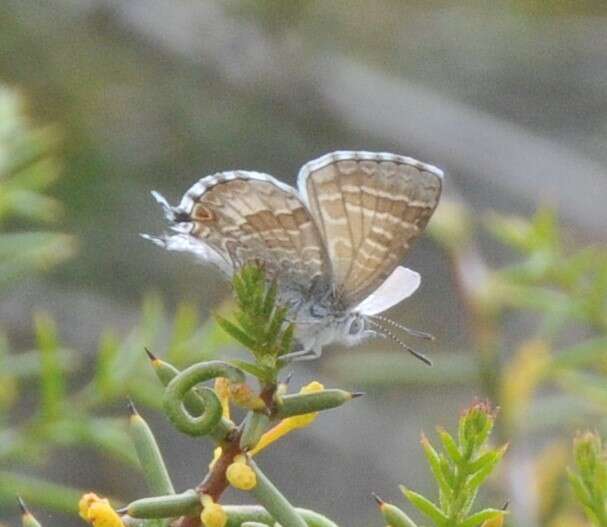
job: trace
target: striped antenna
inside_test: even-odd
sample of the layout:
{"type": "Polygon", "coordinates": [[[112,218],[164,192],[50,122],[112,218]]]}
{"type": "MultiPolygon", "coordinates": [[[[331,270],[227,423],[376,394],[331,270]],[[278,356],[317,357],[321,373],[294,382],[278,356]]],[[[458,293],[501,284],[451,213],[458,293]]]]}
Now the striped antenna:
{"type": "Polygon", "coordinates": [[[414,337],[425,340],[434,341],[435,339],[434,335],[421,331],[409,328],[395,321],[383,316],[378,315],[374,315],[369,318],[371,318],[387,323],[392,326],[397,328],[414,337]]]}
{"type": "Polygon", "coordinates": [[[432,366],[432,362],[424,355],[408,346],[401,340],[389,330],[383,326],[378,322],[368,318],[369,323],[376,327],[380,330],[380,333],[382,333],[390,338],[399,345],[402,349],[406,351],[429,366],[432,366]]]}

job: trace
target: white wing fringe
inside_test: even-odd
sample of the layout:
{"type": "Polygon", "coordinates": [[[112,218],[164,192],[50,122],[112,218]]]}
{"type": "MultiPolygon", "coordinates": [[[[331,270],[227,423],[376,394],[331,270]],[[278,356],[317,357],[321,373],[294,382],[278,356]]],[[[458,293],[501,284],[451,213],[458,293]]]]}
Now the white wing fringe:
{"type": "Polygon", "coordinates": [[[231,266],[220,257],[219,254],[199,239],[190,234],[191,223],[174,223],[176,217],[175,210],[161,194],[153,190],[151,193],[155,200],[160,204],[163,209],[164,214],[168,221],[173,224],[169,227],[176,234],[167,234],[156,236],[145,234],[139,234],[142,238],[150,241],[156,245],[170,251],[183,252],[191,253],[197,258],[206,263],[210,263],[216,265],[226,274],[231,275],[231,266]]]}
{"type": "Polygon", "coordinates": [[[413,294],[417,289],[421,282],[421,276],[416,272],[405,267],[399,266],[392,273],[379,287],[375,292],[370,295],[357,306],[354,311],[358,311],[364,315],[376,315],[399,303],[413,294]]]}

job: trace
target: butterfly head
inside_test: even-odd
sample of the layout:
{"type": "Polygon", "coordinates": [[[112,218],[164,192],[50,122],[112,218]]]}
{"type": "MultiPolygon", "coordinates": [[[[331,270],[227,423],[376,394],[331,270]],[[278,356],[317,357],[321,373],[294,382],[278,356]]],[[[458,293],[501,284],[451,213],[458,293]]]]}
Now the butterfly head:
{"type": "Polygon", "coordinates": [[[307,342],[322,347],[337,342],[348,345],[353,345],[370,336],[374,336],[376,332],[371,329],[368,317],[359,312],[335,310],[321,304],[315,304],[310,307],[309,317],[301,318],[296,322],[299,340],[303,343],[307,342]]]}
{"type": "Polygon", "coordinates": [[[346,317],[341,326],[342,332],[342,336],[341,340],[348,345],[353,345],[368,337],[374,336],[375,332],[371,328],[367,317],[361,313],[357,312],[352,312],[346,317]]]}

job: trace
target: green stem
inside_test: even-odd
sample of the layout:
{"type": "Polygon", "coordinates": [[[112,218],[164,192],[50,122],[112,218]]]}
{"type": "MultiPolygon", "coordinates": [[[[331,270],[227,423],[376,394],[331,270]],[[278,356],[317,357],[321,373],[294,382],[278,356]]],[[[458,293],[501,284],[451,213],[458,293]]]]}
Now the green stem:
{"type": "Polygon", "coordinates": [[[338,389],[328,389],[315,393],[287,395],[280,398],[278,402],[277,417],[282,419],[288,417],[326,410],[340,406],[360,394],[352,394],[346,391],[338,389]]]}
{"type": "Polygon", "coordinates": [[[255,498],[271,515],[275,521],[286,527],[306,527],[306,523],[284,496],[280,492],[252,460],[248,462],[256,474],[257,484],[250,492],[255,498]]]}
{"type": "MultiPolygon", "coordinates": [[[[223,507],[228,515],[228,522],[226,527],[243,527],[243,523],[250,522],[257,522],[266,525],[274,526],[275,520],[269,512],[261,506],[243,505],[231,505],[223,507]]],[[[296,511],[306,523],[307,527],[338,527],[338,525],[323,515],[307,509],[297,508],[296,511]]]]}
{"type": "Polygon", "coordinates": [[[200,514],[201,508],[200,496],[195,490],[191,489],[179,494],[175,494],[145,498],[134,501],[129,504],[126,509],[127,514],[132,518],[139,519],[157,519],[200,514]]]}
{"type": "Polygon", "coordinates": [[[130,433],[149,491],[155,495],[164,494],[174,494],[174,488],[163,458],[152,431],[145,420],[139,414],[131,402],[130,407],[132,413],[129,421],[130,427],[130,433]]]}

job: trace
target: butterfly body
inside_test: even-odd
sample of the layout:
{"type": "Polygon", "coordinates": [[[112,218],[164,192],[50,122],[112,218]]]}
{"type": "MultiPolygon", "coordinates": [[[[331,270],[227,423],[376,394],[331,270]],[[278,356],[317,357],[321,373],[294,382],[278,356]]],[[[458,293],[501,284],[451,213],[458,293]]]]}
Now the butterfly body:
{"type": "Polygon", "coordinates": [[[224,172],[202,178],[186,192],[178,206],[172,208],[161,195],[153,193],[163,207],[173,232],[163,237],[147,237],[165,249],[192,252],[203,260],[215,264],[229,277],[245,263],[257,262],[264,266],[267,276],[277,282],[280,302],[288,307],[289,319],[295,323],[300,352],[318,355],[323,347],[331,342],[354,343],[374,333],[369,324],[369,316],[379,313],[410,295],[419,284],[419,275],[399,265],[415,239],[420,235],[438,203],[442,186],[442,172],[438,169],[410,158],[393,154],[343,151],[328,154],[303,166],[299,173],[297,190],[266,174],[246,171],[224,172]]]}

